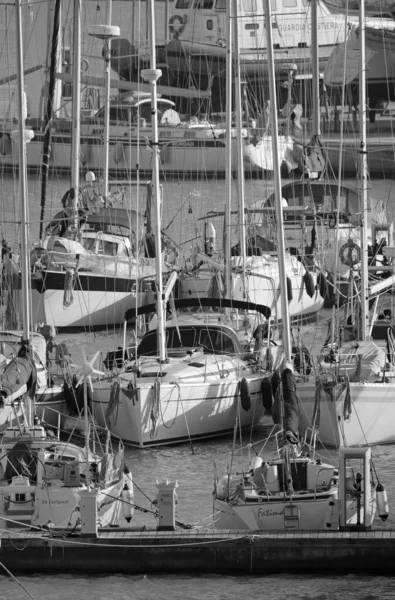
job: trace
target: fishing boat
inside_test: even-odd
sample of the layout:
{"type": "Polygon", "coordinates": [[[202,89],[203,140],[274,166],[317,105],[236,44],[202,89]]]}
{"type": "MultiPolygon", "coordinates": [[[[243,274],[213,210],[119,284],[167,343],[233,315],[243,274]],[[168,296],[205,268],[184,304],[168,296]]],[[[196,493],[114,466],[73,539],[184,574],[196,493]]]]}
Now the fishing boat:
{"type": "MultiPolygon", "coordinates": [[[[367,237],[368,212],[367,185],[367,157],[363,150],[360,154],[361,203],[359,210],[362,216],[360,238],[361,242],[360,275],[357,297],[351,292],[341,336],[336,327],[337,316],[334,308],[331,328],[314,374],[301,380],[298,386],[302,401],[300,431],[304,432],[311,427],[319,441],[325,445],[337,447],[345,443],[352,445],[390,443],[394,441],[394,431],[390,424],[394,418],[394,407],[392,399],[394,394],[393,341],[390,326],[385,332],[387,344],[384,348],[371,340],[371,335],[375,321],[374,314],[371,322],[369,311],[370,297],[373,305],[377,307],[374,297],[386,288],[391,289],[393,282],[392,276],[372,284],[369,279],[369,263],[367,237]]],[[[360,36],[360,107],[366,107],[365,80],[364,30],[365,26],[363,2],[360,6],[359,28],[360,36]]],[[[366,148],[366,111],[361,109],[360,149],[366,148]]],[[[356,279],[352,269],[350,276],[351,286],[356,279]]]]}
{"type": "MultiPolygon", "coordinates": [[[[277,440],[278,457],[266,459],[263,450],[267,445],[268,439],[263,445],[262,450],[251,457],[248,468],[239,471],[232,452],[227,473],[221,478],[216,472],[213,506],[215,527],[236,529],[245,528],[264,531],[273,530],[281,531],[290,530],[334,529],[352,525],[369,529],[374,519],[376,510],[376,490],[371,479],[370,448],[358,449],[343,449],[340,459],[340,469],[315,457],[314,439],[304,453],[302,448],[306,441],[298,437],[298,400],[295,375],[291,357],[290,328],[286,302],[283,300],[283,333],[285,360],[282,366],[281,376],[276,379],[275,400],[272,408],[273,422],[281,427],[277,440]],[[361,472],[354,477],[346,478],[346,459],[358,459],[361,472]],[[364,493],[363,512],[361,506],[362,479],[364,493]],[[340,474],[340,489],[338,484],[340,474]]],[[[272,125],[275,132],[277,124],[271,30],[270,24],[267,31],[269,52],[269,74],[273,103],[272,125]]],[[[277,160],[275,184],[276,211],[280,233],[283,214],[282,210],[279,165],[277,160]]],[[[270,1],[264,4],[267,22],[271,23],[270,1]]],[[[284,236],[280,234],[280,252],[283,257],[285,250],[284,236]]],[[[285,292],[285,278],[283,273],[282,285],[285,292]]],[[[276,147],[274,135],[273,140],[273,155],[276,147]]]]}
{"type": "Polygon", "coordinates": [[[16,425],[11,424],[4,430],[0,443],[0,516],[6,528],[32,527],[37,529],[59,527],[72,532],[81,527],[81,505],[91,499],[102,525],[112,525],[117,523],[121,510],[120,498],[126,485],[122,444],[116,452],[112,451],[109,436],[106,443],[106,452],[102,457],[91,451],[90,446],[87,393],[87,385],[91,383],[91,375],[95,372],[94,359],[90,361],[85,360],[77,385],[84,384],[85,447],[79,447],[69,441],[62,441],[40,421],[35,411],[35,389],[37,379],[39,390],[42,385],[42,373],[36,369],[38,351],[36,346],[42,341],[39,336],[32,335],[30,325],[28,232],[25,145],[24,116],[22,95],[23,87],[23,67],[22,20],[21,3],[16,3],[17,44],[19,85],[19,98],[20,189],[22,222],[21,231],[21,266],[24,297],[23,328],[18,353],[8,360],[1,378],[1,397],[8,399],[12,396],[18,401],[15,410],[16,425]]]}

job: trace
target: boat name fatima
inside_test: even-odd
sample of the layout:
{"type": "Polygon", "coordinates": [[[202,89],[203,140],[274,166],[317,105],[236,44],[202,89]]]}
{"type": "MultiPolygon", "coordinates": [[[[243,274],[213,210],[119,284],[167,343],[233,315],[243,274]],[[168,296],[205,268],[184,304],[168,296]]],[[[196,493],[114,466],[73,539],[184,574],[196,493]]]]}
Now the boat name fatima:
{"type": "Polygon", "coordinates": [[[284,509],[280,512],[269,509],[264,510],[263,508],[259,508],[258,511],[258,517],[266,517],[279,516],[284,515],[284,509]]]}

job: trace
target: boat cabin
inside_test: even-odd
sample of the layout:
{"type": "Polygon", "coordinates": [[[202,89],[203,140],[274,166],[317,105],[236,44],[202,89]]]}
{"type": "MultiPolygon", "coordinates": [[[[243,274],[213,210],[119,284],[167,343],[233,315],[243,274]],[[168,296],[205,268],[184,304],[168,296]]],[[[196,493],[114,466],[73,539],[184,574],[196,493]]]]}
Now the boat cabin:
{"type": "MultiPolygon", "coordinates": [[[[176,0],[174,4],[170,2],[169,35],[170,39],[225,47],[226,31],[226,10],[228,0],[176,0]]],[[[307,48],[311,46],[311,10],[310,3],[306,0],[271,0],[271,9],[275,24],[273,28],[273,44],[275,50],[290,48],[307,48]]],[[[241,52],[251,50],[255,51],[267,48],[265,21],[262,4],[259,0],[242,0],[239,4],[239,43],[241,52]]],[[[340,43],[344,38],[344,16],[340,14],[334,14],[321,2],[317,4],[319,45],[330,45],[340,43]]]]}
{"type": "MultiPolygon", "coordinates": [[[[199,348],[205,353],[210,354],[225,354],[236,355],[243,354],[243,350],[239,341],[235,333],[229,328],[221,325],[207,324],[190,324],[171,327],[166,328],[166,347],[169,355],[171,356],[173,351],[178,356],[182,351],[186,354],[199,348]]],[[[158,353],[158,347],[157,330],[147,331],[140,344],[137,351],[138,356],[156,356],[158,353]]]]}

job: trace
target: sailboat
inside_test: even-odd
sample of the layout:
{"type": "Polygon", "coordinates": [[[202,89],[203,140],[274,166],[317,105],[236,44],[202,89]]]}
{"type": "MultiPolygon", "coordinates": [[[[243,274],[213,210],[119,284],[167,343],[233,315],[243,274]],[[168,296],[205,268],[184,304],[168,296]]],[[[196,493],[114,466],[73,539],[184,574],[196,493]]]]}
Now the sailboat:
{"type": "Polygon", "coordinates": [[[365,47],[364,40],[365,20],[362,2],[359,20],[360,44],[359,88],[360,94],[359,105],[361,129],[360,153],[361,205],[359,211],[362,217],[361,224],[360,290],[356,299],[352,293],[346,321],[341,335],[337,335],[334,325],[318,360],[315,374],[297,385],[302,399],[300,427],[301,434],[312,428],[321,444],[337,447],[346,443],[351,445],[390,443],[395,441],[395,433],[392,426],[395,410],[393,401],[395,389],[393,359],[393,338],[389,323],[384,335],[388,346],[381,347],[370,339],[376,317],[369,318],[369,304],[380,291],[391,288],[393,281],[392,276],[370,285],[369,276],[367,229],[369,208],[367,198],[367,181],[366,130],[365,47]]]}
{"type": "MultiPolygon", "coordinates": [[[[132,301],[145,303],[145,293],[152,281],[155,272],[153,259],[146,255],[144,225],[144,218],[135,211],[126,209],[122,190],[110,195],[108,181],[108,155],[109,123],[105,126],[106,154],[104,183],[101,189],[93,187],[94,173],[89,173],[87,186],[82,187],[79,183],[81,118],[80,111],[80,72],[78,68],[74,70],[73,99],[73,142],[71,159],[72,169],[72,186],[62,197],[63,210],[57,214],[47,226],[41,242],[35,250],[35,260],[32,266],[32,310],[35,323],[44,323],[57,329],[90,329],[103,328],[122,323],[124,313],[132,301]],[[139,290],[136,281],[140,281],[139,290]]],[[[74,64],[78,66],[81,53],[80,31],[76,24],[74,40],[74,64]]],[[[108,44],[110,38],[119,35],[118,29],[109,25],[101,28],[98,34],[108,44]]]]}
{"type": "Polygon", "coordinates": [[[16,425],[11,424],[4,430],[0,443],[0,517],[7,528],[33,527],[37,529],[59,527],[73,531],[81,527],[80,506],[86,496],[94,496],[98,517],[103,525],[116,524],[121,511],[120,497],[127,483],[124,467],[124,452],[121,444],[116,452],[112,452],[111,441],[107,438],[105,455],[101,456],[91,451],[88,418],[87,385],[91,383],[91,375],[96,371],[94,364],[95,357],[89,361],[85,358],[82,373],[78,382],[84,386],[85,447],[80,447],[68,441],[62,441],[40,421],[36,413],[34,388],[38,377],[35,356],[37,340],[30,330],[30,281],[28,245],[28,218],[25,145],[28,135],[24,130],[22,25],[21,3],[17,0],[16,7],[18,69],[19,140],[20,168],[19,173],[21,205],[21,258],[22,290],[24,294],[23,313],[23,331],[18,354],[9,360],[1,379],[1,394],[7,398],[11,391],[14,396],[19,395],[19,402],[15,411],[16,425]]]}
{"type": "MultiPolygon", "coordinates": [[[[286,270],[288,309],[291,317],[305,317],[315,314],[323,307],[324,297],[317,284],[320,277],[325,279],[325,274],[318,269],[313,258],[309,265],[287,252],[282,264],[278,255],[278,243],[276,225],[264,238],[248,218],[250,209],[244,207],[244,172],[239,163],[238,174],[238,211],[235,211],[239,220],[235,226],[231,221],[231,211],[227,219],[226,213],[231,208],[231,198],[228,194],[226,211],[210,211],[204,218],[204,230],[203,251],[196,252],[192,257],[193,269],[186,269],[186,273],[180,279],[179,293],[181,298],[224,295],[224,291],[221,279],[227,270],[231,275],[226,290],[228,296],[238,300],[246,300],[270,307],[273,319],[279,320],[283,319],[280,285],[282,267],[286,270]],[[223,226],[229,247],[224,246],[224,260],[215,247],[216,229],[214,223],[217,217],[225,217],[223,226]],[[238,243],[233,239],[238,236],[238,243]]],[[[239,17],[237,15],[234,19],[235,29],[234,35],[235,50],[229,57],[228,86],[234,79],[235,95],[238,100],[235,109],[239,131],[242,123],[241,114],[241,79],[239,49],[241,36],[237,25],[239,17]],[[234,74],[232,70],[232,61],[234,65],[234,74]]],[[[230,92],[228,96],[227,113],[228,124],[232,118],[232,101],[230,92]]],[[[243,150],[239,139],[238,156],[242,156],[243,150]]],[[[227,31],[227,38],[231,40],[231,33],[227,31]]],[[[232,20],[228,14],[228,22],[232,20]]],[[[281,158],[283,152],[279,150],[281,158]]]]}
{"type": "MultiPolygon", "coordinates": [[[[252,341],[252,331],[265,323],[270,315],[270,309],[261,305],[227,299],[194,298],[185,300],[173,300],[172,293],[177,277],[176,273],[171,274],[164,289],[160,253],[161,233],[160,228],[161,216],[158,155],[156,157],[152,176],[156,215],[156,304],[129,310],[125,316],[125,323],[132,318],[157,314],[153,320],[149,319],[148,331],[143,337],[132,357],[125,360],[126,342],[120,350],[120,365],[111,363],[108,374],[95,383],[93,397],[94,416],[100,424],[106,424],[112,432],[140,448],[219,436],[232,432],[236,421],[243,427],[251,427],[258,422],[264,411],[264,380],[271,371],[272,363],[277,364],[282,358],[282,347],[262,348],[259,356],[243,346],[240,340],[246,334],[252,341]],[[270,358],[270,368],[262,368],[260,361],[266,362],[266,349],[270,358]],[[165,308],[170,311],[167,321],[165,308]]],[[[152,85],[153,148],[157,149],[156,81],[161,72],[156,68],[154,37],[153,0],[151,5],[151,68],[141,73],[152,85]]]]}
{"type": "MultiPolygon", "coordinates": [[[[298,435],[298,399],[296,389],[296,380],[291,359],[291,346],[289,317],[285,295],[286,279],[284,268],[282,272],[284,361],[280,381],[278,380],[272,412],[275,423],[281,426],[277,441],[278,457],[264,460],[263,452],[251,457],[249,467],[235,473],[231,467],[223,477],[216,475],[213,505],[215,527],[220,528],[247,528],[255,530],[320,529],[337,529],[342,525],[362,525],[361,506],[362,478],[364,491],[364,510],[363,527],[370,528],[375,515],[375,491],[370,475],[370,448],[348,453],[346,448],[340,464],[340,491],[338,468],[315,457],[314,444],[304,450],[302,441],[298,435]],[[363,474],[350,479],[350,494],[346,499],[346,455],[361,460],[363,474]]],[[[269,81],[273,101],[272,116],[272,131],[277,131],[277,116],[274,85],[275,81],[272,46],[270,0],[266,0],[265,5],[268,26],[267,30],[269,57],[269,81]]],[[[283,233],[283,214],[281,198],[281,183],[278,159],[275,178],[276,215],[279,229],[279,255],[282,262],[285,255],[285,245],[283,233]]],[[[273,139],[273,155],[277,157],[276,138],[274,134],[273,139]]],[[[233,455],[229,465],[233,464],[233,455]]]]}

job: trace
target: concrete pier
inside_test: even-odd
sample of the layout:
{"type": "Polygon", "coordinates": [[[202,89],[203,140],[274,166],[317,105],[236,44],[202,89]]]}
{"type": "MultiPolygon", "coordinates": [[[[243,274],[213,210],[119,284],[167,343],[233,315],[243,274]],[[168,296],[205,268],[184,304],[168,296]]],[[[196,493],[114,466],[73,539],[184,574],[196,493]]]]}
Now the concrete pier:
{"type": "Polygon", "coordinates": [[[184,573],[246,573],[262,574],[283,572],[312,573],[350,573],[393,574],[395,561],[395,530],[388,530],[369,532],[344,531],[330,532],[276,532],[266,533],[234,530],[206,531],[189,530],[172,532],[164,531],[136,530],[131,528],[98,530],[98,537],[78,536],[67,537],[64,532],[54,530],[49,534],[27,531],[6,531],[1,536],[0,561],[13,572],[79,572],[144,574],[165,572],[184,573]]]}

